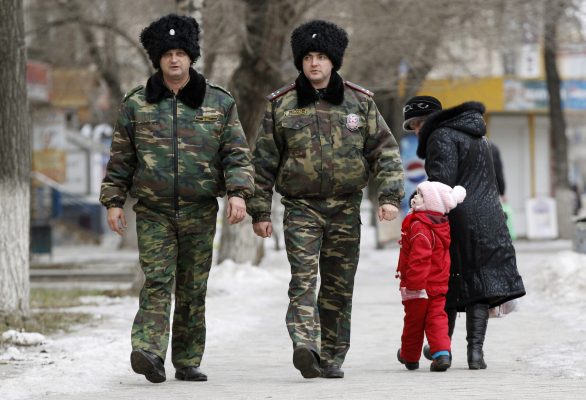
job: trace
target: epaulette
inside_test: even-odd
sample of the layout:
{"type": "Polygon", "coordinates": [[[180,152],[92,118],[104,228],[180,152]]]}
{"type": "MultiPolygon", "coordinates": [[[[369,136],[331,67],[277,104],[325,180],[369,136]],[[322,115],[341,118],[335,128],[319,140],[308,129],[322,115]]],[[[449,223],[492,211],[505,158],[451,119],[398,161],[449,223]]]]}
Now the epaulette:
{"type": "Polygon", "coordinates": [[[269,101],[271,101],[281,96],[295,88],[295,82],[293,82],[279,89],[274,91],[267,96],[265,98],[269,101]]]}
{"type": "Polygon", "coordinates": [[[345,81],[345,84],[349,87],[353,89],[363,93],[371,97],[375,94],[369,90],[362,87],[356,84],[349,81],[345,81]]]}
{"type": "Polygon", "coordinates": [[[209,81],[206,80],[208,84],[208,85],[221,91],[227,94],[231,97],[233,97],[231,93],[226,89],[209,81]]]}
{"type": "Polygon", "coordinates": [[[123,103],[124,102],[131,96],[135,93],[142,89],[143,89],[144,86],[142,85],[140,85],[132,89],[126,93],[123,99],[123,103]]]}

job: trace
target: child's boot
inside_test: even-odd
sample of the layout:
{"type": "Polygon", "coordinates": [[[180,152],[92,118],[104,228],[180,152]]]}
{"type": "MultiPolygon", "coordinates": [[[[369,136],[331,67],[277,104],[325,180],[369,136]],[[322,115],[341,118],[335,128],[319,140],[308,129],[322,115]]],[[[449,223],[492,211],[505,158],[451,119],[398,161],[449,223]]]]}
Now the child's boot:
{"type": "Polygon", "coordinates": [[[409,370],[415,370],[419,368],[419,362],[406,362],[401,356],[401,349],[399,348],[397,352],[397,358],[400,363],[405,365],[405,367],[409,370]]]}

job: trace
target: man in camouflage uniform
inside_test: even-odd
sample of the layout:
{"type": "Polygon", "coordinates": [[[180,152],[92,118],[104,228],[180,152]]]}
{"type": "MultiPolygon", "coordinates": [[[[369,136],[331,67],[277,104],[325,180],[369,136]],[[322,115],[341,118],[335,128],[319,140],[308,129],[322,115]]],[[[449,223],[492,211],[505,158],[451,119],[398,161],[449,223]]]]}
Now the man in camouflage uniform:
{"type": "Polygon", "coordinates": [[[255,169],[255,195],[246,203],[253,220],[253,229],[260,237],[269,237],[273,231],[270,216],[273,185],[283,195],[285,243],[292,274],[288,292],[290,301],[286,316],[287,327],[293,343],[293,364],[305,378],[343,378],[341,367],[349,348],[353,285],[359,256],[360,230],[360,207],[362,192],[371,173],[378,188],[378,219],[392,220],[397,217],[400,201],[403,196],[403,172],[397,144],[373,101],[371,92],[341,78],[336,71],[340,68],[348,39],[345,31],[330,22],[316,20],[300,26],[292,33],[291,41],[295,64],[301,72],[295,82],[271,94],[259,133],[253,158],[255,169]],[[316,301],[316,286],[318,271],[321,277],[321,287],[316,301]]]}
{"type": "Polygon", "coordinates": [[[113,138],[110,159],[102,185],[100,201],[108,210],[108,224],[113,231],[122,234],[127,223],[122,208],[128,192],[139,201],[135,206],[140,263],[145,276],[145,282],[140,294],[139,309],[133,324],[131,336],[132,345],[131,364],[134,371],[152,382],[159,383],[166,379],[164,364],[169,337],[169,324],[172,288],[175,282],[175,303],[172,332],[172,361],[176,371],[175,377],[180,380],[204,381],[208,378],[199,368],[205,345],[205,299],[218,207],[217,197],[228,195],[227,212],[229,223],[238,223],[244,218],[246,210],[245,201],[253,192],[253,171],[250,154],[232,96],[223,89],[208,82],[190,66],[200,56],[198,24],[194,18],[170,14],[155,21],[142,31],[140,38],[157,72],[149,78],[145,87],[139,86],[126,95],[123,101],[113,138]]]}

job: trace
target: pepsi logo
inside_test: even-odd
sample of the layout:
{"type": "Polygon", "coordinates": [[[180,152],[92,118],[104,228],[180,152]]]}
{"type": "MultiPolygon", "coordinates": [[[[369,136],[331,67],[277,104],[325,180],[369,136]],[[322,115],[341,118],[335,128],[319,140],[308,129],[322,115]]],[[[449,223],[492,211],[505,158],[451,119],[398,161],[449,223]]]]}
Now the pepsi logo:
{"type": "Polygon", "coordinates": [[[424,164],[421,160],[413,160],[408,162],[405,169],[405,176],[408,181],[415,184],[419,184],[427,179],[427,176],[425,171],[424,164]]]}

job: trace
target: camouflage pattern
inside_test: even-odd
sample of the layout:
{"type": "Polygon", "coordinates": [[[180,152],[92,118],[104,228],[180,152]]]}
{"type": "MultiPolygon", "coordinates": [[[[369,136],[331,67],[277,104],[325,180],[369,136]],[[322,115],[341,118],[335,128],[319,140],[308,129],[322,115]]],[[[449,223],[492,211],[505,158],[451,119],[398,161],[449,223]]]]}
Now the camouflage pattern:
{"type": "Polygon", "coordinates": [[[172,288],[176,282],[172,340],[172,363],[177,368],[188,366],[199,366],[203,355],[206,335],[205,316],[205,300],[208,277],[212,262],[212,250],[218,206],[216,198],[181,209],[180,218],[171,217],[147,207],[140,201],[134,208],[137,215],[137,230],[140,259],[140,264],[145,276],[145,282],[139,297],[139,308],[134,321],[131,334],[132,348],[150,351],[165,360],[169,337],[169,324],[172,288]]]}
{"type": "Polygon", "coordinates": [[[133,197],[143,201],[145,205],[169,214],[176,214],[179,209],[187,205],[227,194],[247,198],[253,193],[253,174],[248,146],[238,116],[234,99],[226,92],[208,82],[202,106],[196,109],[190,108],[174,97],[165,98],[158,103],[151,104],[145,101],[145,88],[139,87],[126,96],[122,104],[113,137],[110,158],[102,185],[100,200],[106,207],[123,206],[128,190],[133,197]]]}
{"type": "Polygon", "coordinates": [[[287,328],[294,346],[304,345],[320,354],[322,367],[342,365],[350,345],[350,332],[352,299],[354,280],[358,262],[361,224],[359,214],[362,192],[349,195],[334,196],[327,199],[282,199],[285,206],[284,223],[285,244],[291,268],[291,279],[289,287],[289,295],[290,301],[286,317],[287,328]],[[318,268],[321,279],[321,283],[316,303],[316,287],[318,268]]]}
{"type": "Polygon", "coordinates": [[[369,174],[373,176],[379,195],[379,205],[389,203],[398,207],[403,196],[403,170],[397,144],[386,123],[378,111],[373,99],[365,91],[357,90],[355,85],[346,82],[344,86],[344,102],[336,107],[322,100],[302,109],[297,107],[297,94],[291,85],[267,105],[264,118],[260,127],[253,158],[255,170],[255,196],[246,204],[254,222],[270,220],[271,200],[273,185],[284,197],[322,198],[358,192],[367,185],[369,174]]]}
{"type": "Polygon", "coordinates": [[[131,339],[133,349],[141,349],[155,353],[164,361],[169,339],[169,324],[172,290],[175,285],[175,305],[172,340],[172,360],[175,367],[199,366],[205,346],[205,300],[207,281],[212,260],[212,245],[216,226],[217,198],[226,195],[247,198],[253,193],[253,170],[250,153],[238,116],[234,99],[222,89],[206,82],[205,95],[199,108],[190,108],[175,96],[163,97],[156,103],[148,103],[145,98],[145,90],[141,87],[135,88],[123,101],[113,137],[110,159],[102,185],[100,200],[105,207],[122,207],[128,192],[139,201],[135,207],[140,263],[146,279],[140,294],[139,309],[132,328],[131,339]]]}
{"type": "Polygon", "coordinates": [[[380,204],[392,204],[398,207],[403,196],[403,170],[397,144],[368,91],[346,82],[342,104],[334,105],[323,100],[317,101],[304,108],[298,108],[297,93],[292,84],[271,94],[259,132],[253,159],[255,170],[255,194],[247,203],[247,209],[255,222],[270,221],[273,185],[283,197],[282,202],[285,206],[284,229],[286,248],[292,274],[289,289],[289,305],[286,317],[287,328],[294,347],[304,345],[319,354],[322,367],[342,365],[349,348],[353,286],[359,255],[360,233],[360,206],[363,190],[371,174],[378,188],[380,204]],[[316,299],[316,287],[318,272],[321,277],[321,284],[316,299]]]}

